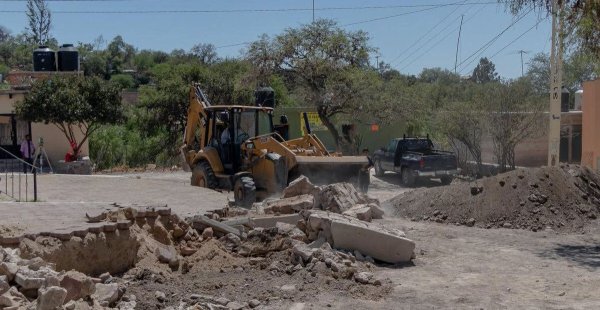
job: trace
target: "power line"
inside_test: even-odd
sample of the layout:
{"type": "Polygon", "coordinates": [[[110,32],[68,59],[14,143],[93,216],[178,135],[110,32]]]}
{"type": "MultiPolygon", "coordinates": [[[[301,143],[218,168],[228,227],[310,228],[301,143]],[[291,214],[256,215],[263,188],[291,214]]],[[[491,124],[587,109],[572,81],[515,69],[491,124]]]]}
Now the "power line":
{"type": "MultiPolygon", "coordinates": [[[[443,18],[423,35],[419,37],[416,41],[411,44],[404,50],[390,61],[390,64],[394,63],[397,60],[407,52],[413,47],[426,37],[435,29],[446,20],[453,14],[457,11],[459,7],[456,7],[456,8],[443,18]]],[[[462,2],[466,2],[466,0],[465,1],[462,2]]]]}
{"type": "Polygon", "coordinates": [[[450,3],[446,4],[442,4],[418,10],[392,15],[376,18],[369,19],[365,20],[342,25],[342,27],[372,22],[382,20],[403,16],[416,13],[437,9],[450,6],[474,5],[482,5],[497,4],[497,2],[475,2],[465,3],[463,0],[458,2],[450,3]]]}
{"type": "MultiPolygon", "coordinates": [[[[539,24],[548,19],[547,17],[542,19],[541,19],[535,24],[520,35],[507,44],[490,57],[490,59],[494,58],[496,56],[509,46],[521,38],[526,34],[532,30],[539,25],[539,24]]],[[[517,52],[520,53],[521,53],[521,58],[523,53],[528,53],[525,51],[521,50],[517,52]]]]}
{"type": "MultiPolygon", "coordinates": [[[[428,53],[435,47],[448,38],[450,34],[455,33],[453,32],[459,29],[458,26],[449,31],[450,32],[444,33],[444,32],[448,27],[452,26],[452,22],[450,24],[439,32],[434,36],[432,37],[418,48],[417,51],[421,50],[424,47],[428,45],[428,44],[442,34],[442,38],[429,47],[428,49],[416,57],[411,60],[410,62],[400,69],[401,71],[403,70],[428,53]]],[[[467,23],[477,16],[477,14],[485,7],[481,7],[473,13],[471,17],[466,20],[463,24],[467,23]]],[[[462,13],[465,14],[472,8],[469,8],[462,13]]],[[[457,17],[453,22],[458,19],[457,17]]],[[[411,54],[412,56],[416,51],[411,54]]],[[[405,61],[403,60],[401,63],[405,61]]]]}
{"type": "MultiPolygon", "coordinates": [[[[204,13],[258,13],[281,12],[300,12],[313,11],[313,7],[309,8],[291,8],[269,9],[242,9],[198,10],[123,10],[105,11],[79,10],[75,11],[67,10],[53,10],[52,13],[59,14],[181,14],[204,13]]],[[[396,15],[373,19],[376,20],[386,19],[413,13],[435,9],[443,7],[471,4],[483,5],[492,4],[496,4],[496,2],[475,2],[463,4],[457,2],[444,4],[426,4],[404,5],[374,6],[346,7],[334,7],[314,8],[314,11],[331,11],[354,10],[377,9],[410,8],[425,8],[417,11],[404,13],[396,15]]],[[[0,10],[0,13],[24,13],[27,11],[21,10],[0,10]]],[[[89,2],[98,2],[117,1],[119,0],[82,0],[89,2]]],[[[19,0],[0,0],[6,2],[23,2],[19,0]]],[[[54,0],[58,1],[77,2],[77,0],[54,0]]],[[[369,21],[361,21],[348,25],[363,23],[369,21]]]]}
{"type": "Polygon", "coordinates": [[[531,9],[524,13],[512,22],[498,34],[493,38],[473,53],[459,64],[458,67],[462,67],[459,72],[462,73],[471,63],[477,59],[477,56],[482,54],[486,50],[506,32],[522,19],[530,13],[533,9],[533,6],[531,9]],[[468,61],[470,61],[466,65],[462,65],[468,61]],[[471,59],[471,61],[468,60],[471,59]]]}

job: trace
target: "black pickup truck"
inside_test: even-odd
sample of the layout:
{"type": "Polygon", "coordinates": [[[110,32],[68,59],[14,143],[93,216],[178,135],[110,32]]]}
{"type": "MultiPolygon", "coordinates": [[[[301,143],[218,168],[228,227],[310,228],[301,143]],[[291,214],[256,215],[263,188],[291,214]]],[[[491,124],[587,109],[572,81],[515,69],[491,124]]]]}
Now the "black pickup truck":
{"type": "Polygon", "coordinates": [[[374,153],[373,159],[376,176],[382,176],[387,170],[401,174],[402,183],[407,186],[413,186],[420,179],[425,179],[440,178],[442,183],[446,185],[450,183],[457,172],[457,161],[455,155],[451,152],[435,150],[433,144],[429,138],[397,138],[391,140],[386,149],[382,148],[374,153]]]}

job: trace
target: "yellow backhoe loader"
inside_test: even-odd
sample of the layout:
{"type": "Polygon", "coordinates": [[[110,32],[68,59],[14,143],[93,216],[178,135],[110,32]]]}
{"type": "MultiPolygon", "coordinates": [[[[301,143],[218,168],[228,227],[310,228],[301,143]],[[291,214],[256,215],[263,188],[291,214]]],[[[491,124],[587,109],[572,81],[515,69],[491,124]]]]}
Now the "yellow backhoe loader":
{"type": "Polygon", "coordinates": [[[211,105],[198,84],[193,84],[190,91],[190,101],[184,138],[184,144],[181,148],[181,152],[192,172],[191,185],[218,190],[233,191],[236,204],[243,207],[250,207],[256,200],[260,200],[283,190],[292,180],[301,175],[306,175],[313,183],[322,184],[345,181],[357,184],[360,179],[363,183],[364,177],[359,177],[368,163],[367,157],[347,156],[328,152],[317,136],[311,133],[308,119],[304,113],[304,120],[307,133],[302,137],[286,141],[281,135],[274,130],[273,117],[273,108],[259,104],[253,106],[231,105],[211,105]]]}

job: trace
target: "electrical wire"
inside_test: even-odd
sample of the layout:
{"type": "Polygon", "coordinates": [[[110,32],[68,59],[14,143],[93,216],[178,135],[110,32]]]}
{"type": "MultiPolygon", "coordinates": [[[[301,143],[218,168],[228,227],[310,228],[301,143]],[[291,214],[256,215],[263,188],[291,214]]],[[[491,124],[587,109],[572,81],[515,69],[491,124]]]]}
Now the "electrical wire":
{"type": "MultiPolygon", "coordinates": [[[[433,48],[440,44],[449,37],[450,34],[452,34],[459,29],[460,26],[457,26],[451,30],[443,35],[441,39],[437,41],[432,45],[425,51],[416,57],[412,59],[412,61],[400,69],[401,71],[405,69],[411,65],[416,61],[424,56],[434,49],[433,48]]],[[[484,7],[481,7],[476,11],[468,18],[463,22],[463,26],[469,22],[477,16],[479,12],[483,10],[484,7]]],[[[431,38],[420,47],[419,50],[441,34],[443,33],[442,30],[435,36],[431,38]]],[[[468,12],[470,8],[463,12],[464,16],[468,12]]],[[[448,28],[446,27],[444,30],[448,28]]],[[[457,20],[459,19],[454,19],[457,20]]]]}
{"type": "MultiPolygon", "coordinates": [[[[459,7],[456,7],[456,8],[443,18],[423,35],[419,37],[416,41],[411,44],[404,50],[390,61],[389,63],[392,64],[407,52],[413,47],[426,37],[435,29],[457,11],[459,7]]],[[[462,1],[466,3],[467,0],[462,1]]]]}
{"type": "MultiPolygon", "coordinates": [[[[496,4],[496,2],[487,1],[489,2],[477,2],[463,3],[457,2],[442,4],[426,4],[404,5],[372,6],[346,7],[301,8],[262,9],[243,9],[199,10],[143,10],[101,11],[83,10],[79,11],[53,10],[52,13],[59,14],[169,14],[192,13],[253,13],[276,12],[292,12],[321,11],[363,10],[368,9],[382,9],[405,8],[426,8],[413,12],[413,13],[435,9],[450,6],[473,5],[483,5],[496,4]]],[[[65,1],[66,2],[74,2],[83,1],[88,2],[133,1],[131,0],[54,0],[53,2],[65,1]]],[[[24,13],[27,11],[21,10],[0,10],[0,13],[24,13]]],[[[24,2],[21,0],[0,0],[0,2],[24,2]]],[[[391,18],[397,16],[395,15],[373,19],[376,20],[391,18]]],[[[369,21],[360,21],[352,24],[364,23],[369,21]]],[[[412,12],[409,12],[396,15],[401,16],[412,12]]]]}
{"type": "Polygon", "coordinates": [[[472,63],[476,60],[478,56],[479,56],[492,45],[507,31],[526,16],[532,11],[533,11],[533,7],[518,17],[499,33],[497,35],[474,52],[468,57],[464,59],[461,63],[459,63],[457,67],[463,67],[458,71],[461,73],[472,63]],[[467,63],[465,62],[470,61],[467,63]]]}
{"type": "Polygon", "coordinates": [[[490,57],[488,58],[490,59],[494,58],[496,56],[508,47],[521,38],[526,34],[532,30],[539,25],[539,24],[548,19],[548,17],[541,19],[531,27],[520,35],[507,44],[490,57]]]}

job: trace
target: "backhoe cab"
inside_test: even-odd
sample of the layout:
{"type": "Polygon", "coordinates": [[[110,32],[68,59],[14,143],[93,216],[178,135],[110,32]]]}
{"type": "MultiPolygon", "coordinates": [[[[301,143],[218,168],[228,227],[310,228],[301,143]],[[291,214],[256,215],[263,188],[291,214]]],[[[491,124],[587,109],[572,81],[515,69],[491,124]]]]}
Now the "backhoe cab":
{"type": "Polygon", "coordinates": [[[307,175],[313,182],[322,183],[341,181],[359,182],[358,175],[368,162],[365,157],[341,157],[336,154],[330,154],[319,139],[313,134],[309,133],[300,138],[286,141],[275,129],[273,122],[273,111],[272,107],[229,105],[211,105],[197,83],[190,90],[190,103],[184,141],[181,151],[192,172],[191,185],[218,190],[234,191],[235,203],[244,207],[249,207],[256,201],[283,190],[291,180],[302,174],[307,175]]]}

